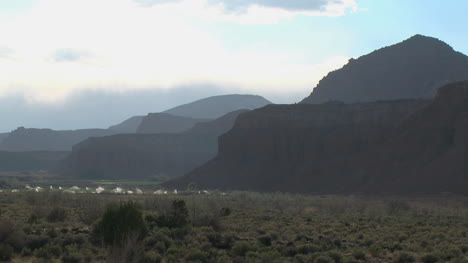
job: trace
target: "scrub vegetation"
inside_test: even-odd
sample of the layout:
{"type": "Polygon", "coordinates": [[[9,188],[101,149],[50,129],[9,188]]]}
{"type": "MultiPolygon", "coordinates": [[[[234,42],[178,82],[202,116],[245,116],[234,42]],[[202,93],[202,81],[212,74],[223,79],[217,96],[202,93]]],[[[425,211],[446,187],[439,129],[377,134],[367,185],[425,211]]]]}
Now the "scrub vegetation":
{"type": "Polygon", "coordinates": [[[176,194],[154,195],[93,194],[89,193],[73,194],[56,191],[30,192],[0,192],[0,260],[8,262],[205,262],[296,262],[300,263],[313,262],[393,262],[397,263],[414,262],[468,262],[468,198],[456,196],[418,197],[310,196],[277,193],[273,194],[245,192],[199,194],[195,191],[176,194]]]}

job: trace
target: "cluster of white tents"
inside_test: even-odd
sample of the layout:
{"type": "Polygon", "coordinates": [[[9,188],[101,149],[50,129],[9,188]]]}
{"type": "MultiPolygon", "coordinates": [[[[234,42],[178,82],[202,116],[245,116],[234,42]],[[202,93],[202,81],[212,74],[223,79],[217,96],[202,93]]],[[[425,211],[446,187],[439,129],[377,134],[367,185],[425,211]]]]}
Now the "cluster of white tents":
{"type": "MultiPolygon", "coordinates": [[[[100,186],[95,189],[88,187],[81,188],[77,186],[73,186],[68,188],[57,186],[55,187],[51,185],[48,190],[51,191],[60,191],[64,193],[76,194],[77,193],[90,193],[99,194],[104,193],[119,194],[123,194],[134,195],[132,194],[141,195],[146,193],[141,190],[142,189],[136,188],[133,190],[125,189],[118,187],[111,189],[106,190],[104,187],[100,186]]],[[[159,195],[163,195],[172,194],[177,195],[178,193],[177,188],[172,191],[162,190],[161,189],[153,192],[152,194],[159,195]]],[[[42,192],[47,190],[39,186],[33,187],[29,185],[25,185],[25,191],[32,192],[42,192]]],[[[211,194],[206,190],[202,190],[194,193],[203,194],[211,194]]],[[[16,193],[20,192],[19,189],[13,189],[9,192],[16,193]]],[[[4,190],[0,190],[0,193],[5,191],[4,190]]],[[[146,194],[149,194],[148,191],[146,194]]]]}

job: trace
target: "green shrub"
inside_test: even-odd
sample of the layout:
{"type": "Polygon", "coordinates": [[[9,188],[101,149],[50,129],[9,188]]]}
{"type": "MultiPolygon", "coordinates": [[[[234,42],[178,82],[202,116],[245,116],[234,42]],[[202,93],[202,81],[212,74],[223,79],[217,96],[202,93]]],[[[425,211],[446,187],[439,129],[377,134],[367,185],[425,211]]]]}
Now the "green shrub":
{"type": "Polygon", "coordinates": [[[123,202],[118,205],[112,204],[108,206],[101,220],[97,226],[98,232],[102,237],[105,244],[111,246],[115,245],[120,246],[132,235],[136,236],[138,240],[143,239],[147,233],[147,227],[142,215],[142,212],[135,202],[130,201],[128,202],[123,202]]]}
{"type": "Polygon", "coordinates": [[[235,255],[244,257],[248,251],[255,251],[254,247],[248,242],[246,241],[237,241],[232,248],[232,251],[235,255]]]}
{"type": "Polygon", "coordinates": [[[360,250],[357,250],[352,253],[352,254],[355,259],[360,260],[364,260],[364,261],[366,260],[366,256],[364,252],[360,250]]]}
{"type": "Polygon", "coordinates": [[[394,260],[394,263],[410,263],[415,262],[415,258],[411,255],[407,253],[401,252],[403,253],[399,253],[394,260]]]}
{"type": "Polygon", "coordinates": [[[320,248],[318,246],[314,245],[302,245],[297,248],[297,253],[302,254],[306,254],[318,252],[320,251],[320,248]]]}
{"type": "Polygon", "coordinates": [[[39,218],[36,213],[31,213],[31,214],[28,219],[27,222],[27,223],[31,225],[33,224],[37,224],[39,222],[39,218]]]}
{"type": "Polygon", "coordinates": [[[260,236],[258,239],[261,244],[265,246],[271,246],[272,242],[272,241],[271,237],[267,235],[262,235],[264,236],[260,236]]]}
{"type": "Polygon", "coordinates": [[[169,214],[167,215],[163,215],[159,216],[156,220],[158,226],[161,227],[176,228],[185,226],[189,223],[188,216],[189,218],[188,211],[185,201],[183,200],[174,200],[172,203],[171,209],[169,214]]]}
{"type": "Polygon", "coordinates": [[[48,245],[36,250],[34,254],[35,254],[36,257],[47,259],[57,258],[61,256],[62,252],[61,248],[59,246],[55,245],[48,244],[48,245]]]}
{"type": "Polygon", "coordinates": [[[190,249],[187,253],[187,254],[185,258],[187,262],[204,262],[202,263],[208,262],[209,254],[209,253],[202,251],[198,249],[190,249]]]}
{"type": "Polygon", "coordinates": [[[428,255],[425,255],[421,257],[421,261],[424,263],[436,263],[440,260],[439,259],[437,256],[430,254],[426,254],[428,255]]]}
{"type": "Polygon", "coordinates": [[[333,263],[334,261],[334,260],[327,256],[319,256],[312,262],[317,263],[333,263]]]}
{"type": "Polygon", "coordinates": [[[220,209],[220,216],[221,216],[225,217],[230,215],[232,213],[231,209],[227,207],[224,207],[220,209]]]}
{"type": "Polygon", "coordinates": [[[5,261],[9,261],[13,257],[14,251],[13,247],[7,244],[0,244],[0,260],[5,261]]]}
{"type": "Polygon", "coordinates": [[[329,257],[333,259],[335,263],[342,263],[343,261],[343,257],[341,253],[337,251],[329,251],[328,254],[329,257]]]}
{"type": "Polygon", "coordinates": [[[67,216],[66,210],[64,208],[60,207],[54,207],[49,213],[46,218],[48,222],[64,222],[67,216]]]}
{"type": "Polygon", "coordinates": [[[149,251],[145,253],[143,261],[145,263],[157,263],[161,262],[161,255],[155,251],[149,251]]]}

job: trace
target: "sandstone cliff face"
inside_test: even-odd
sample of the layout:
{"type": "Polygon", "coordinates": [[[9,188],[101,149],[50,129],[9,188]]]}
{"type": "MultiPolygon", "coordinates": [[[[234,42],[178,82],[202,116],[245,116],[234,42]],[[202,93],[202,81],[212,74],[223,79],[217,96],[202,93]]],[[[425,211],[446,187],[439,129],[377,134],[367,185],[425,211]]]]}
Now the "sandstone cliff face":
{"type": "Polygon", "coordinates": [[[447,192],[465,193],[468,186],[468,82],[448,85],[440,89],[435,101],[405,101],[366,103],[359,104],[287,105],[270,106],[241,115],[231,131],[220,137],[219,150],[217,157],[183,177],[167,182],[166,187],[184,187],[193,181],[202,187],[224,189],[321,193],[351,193],[355,192],[378,193],[424,193],[447,192]]]}
{"type": "Polygon", "coordinates": [[[409,39],[395,45],[383,48],[356,59],[351,59],[347,65],[340,69],[330,73],[320,81],[309,97],[305,98],[301,103],[321,103],[329,101],[341,101],[349,103],[384,100],[431,98],[436,94],[436,89],[443,85],[457,81],[468,80],[468,57],[454,50],[448,45],[438,39],[417,35],[409,39]]]}
{"type": "Polygon", "coordinates": [[[58,168],[60,163],[68,156],[68,152],[44,152],[40,151],[28,152],[10,152],[0,151],[0,172],[27,171],[39,171],[39,170],[55,172],[58,168]]]}
{"type": "Polygon", "coordinates": [[[390,102],[351,104],[330,103],[321,105],[298,104],[294,105],[271,105],[239,116],[232,130],[220,137],[218,154],[216,158],[183,177],[167,183],[168,187],[174,186],[181,187],[193,181],[203,187],[228,189],[265,191],[322,192],[344,190],[345,184],[352,180],[346,167],[362,154],[367,153],[372,146],[383,143],[390,131],[411,113],[426,105],[427,101],[398,101],[390,102]]]}
{"type": "Polygon", "coordinates": [[[71,130],[58,131],[49,129],[22,128],[22,127],[11,132],[0,144],[0,150],[5,151],[71,151],[73,145],[90,137],[95,137],[112,135],[118,133],[115,131],[100,129],[93,129],[71,130]]]}
{"type": "Polygon", "coordinates": [[[99,138],[91,138],[75,146],[64,165],[65,169],[63,173],[73,176],[85,178],[102,178],[125,179],[145,178],[156,175],[179,176],[184,174],[215,156],[217,149],[217,137],[231,128],[237,115],[244,111],[237,111],[212,121],[200,123],[187,132],[176,134],[135,134],[117,135],[99,138]]]}

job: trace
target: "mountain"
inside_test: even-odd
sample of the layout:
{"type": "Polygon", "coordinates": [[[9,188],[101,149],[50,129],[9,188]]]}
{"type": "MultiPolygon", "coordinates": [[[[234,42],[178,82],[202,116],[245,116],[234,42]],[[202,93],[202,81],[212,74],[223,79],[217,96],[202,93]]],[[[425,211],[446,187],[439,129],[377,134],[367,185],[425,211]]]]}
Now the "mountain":
{"type": "Polygon", "coordinates": [[[141,130],[145,130],[149,127],[146,133],[175,132],[180,132],[189,129],[197,122],[201,120],[212,120],[220,117],[230,112],[242,109],[254,109],[259,108],[272,103],[261,96],[253,95],[245,95],[232,94],[228,95],[213,96],[175,107],[160,113],[151,113],[147,116],[135,116],[130,118],[119,124],[109,127],[109,129],[122,133],[136,133],[145,118],[146,120],[141,130]],[[178,128],[162,127],[172,123],[177,126],[178,121],[186,124],[191,123],[193,125],[187,125],[179,124],[184,128],[178,128]],[[190,118],[194,119],[195,122],[189,120],[185,120],[181,118],[177,119],[175,117],[171,120],[170,116],[176,116],[190,118]],[[159,121],[166,121],[170,123],[150,124],[152,119],[159,121]],[[165,118],[167,120],[160,120],[165,118]]]}
{"type": "Polygon", "coordinates": [[[112,130],[121,133],[136,133],[138,128],[140,125],[144,117],[145,116],[134,116],[126,120],[119,124],[111,126],[107,129],[112,130]]]}
{"type": "Polygon", "coordinates": [[[96,138],[91,138],[76,145],[64,164],[64,174],[82,178],[104,178],[123,179],[146,178],[163,175],[172,177],[182,175],[212,158],[217,154],[217,137],[232,128],[234,122],[237,116],[247,110],[238,110],[214,120],[197,124],[191,129],[185,132],[172,134],[167,133],[155,134],[125,134],[96,138]]]}
{"type": "Polygon", "coordinates": [[[261,96],[253,95],[246,95],[233,94],[227,95],[213,96],[176,107],[163,112],[173,115],[193,118],[202,119],[216,119],[230,112],[242,109],[248,109],[250,110],[262,107],[272,103],[261,96]]]}
{"type": "Polygon", "coordinates": [[[1,144],[3,140],[7,137],[8,137],[9,133],[0,133],[0,144],[1,144]]]}
{"type": "Polygon", "coordinates": [[[468,185],[468,82],[461,82],[441,87],[433,101],[415,100],[363,103],[352,104],[330,103],[319,105],[302,104],[292,105],[272,105],[239,116],[233,128],[219,139],[219,153],[214,159],[190,172],[186,175],[163,184],[166,188],[184,188],[190,183],[196,183],[200,187],[223,189],[320,193],[433,193],[445,192],[466,193],[468,185]]]}
{"type": "Polygon", "coordinates": [[[53,172],[57,170],[61,162],[65,159],[69,152],[44,152],[40,151],[28,152],[10,152],[0,151],[0,172],[27,171],[35,171],[44,170],[53,172]]]}
{"type": "Polygon", "coordinates": [[[468,56],[455,51],[447,44],[437,39],[420,35],[416,35],[400,43],[380,49],[356,59],[352,59],[342,68],[330,73],[318,83],[309,97],[305,98],[301,103],[321,103],[331,101],[339,101],[350,103],[385,100],[431,98],[435,95],[437,88],[446,84],[457,81],[468,80],[468,56]]]}
{"type": "Polygon", "coordinates": [[[49,129],[38,129],[21,127],[11,132],[1,143],[0,146],[0,151],[71,151],[73,145],[90,137],[106,136],[115,134],[118,132],[102,129],[93,129],[71,130],[57,131],[49,129]]]}
{"type": "Polygon", "coordinates": [[[189,117],[185,117],[172,115],[167,113],[151,113],[143,118],[137,130],[137,133],[144,133],[148,134],[155,133],[177,133],[181,132],[186,131],[193,127],[196,123],[206,121],[208,120],[203,119],[197,119],[189,117]]]}

